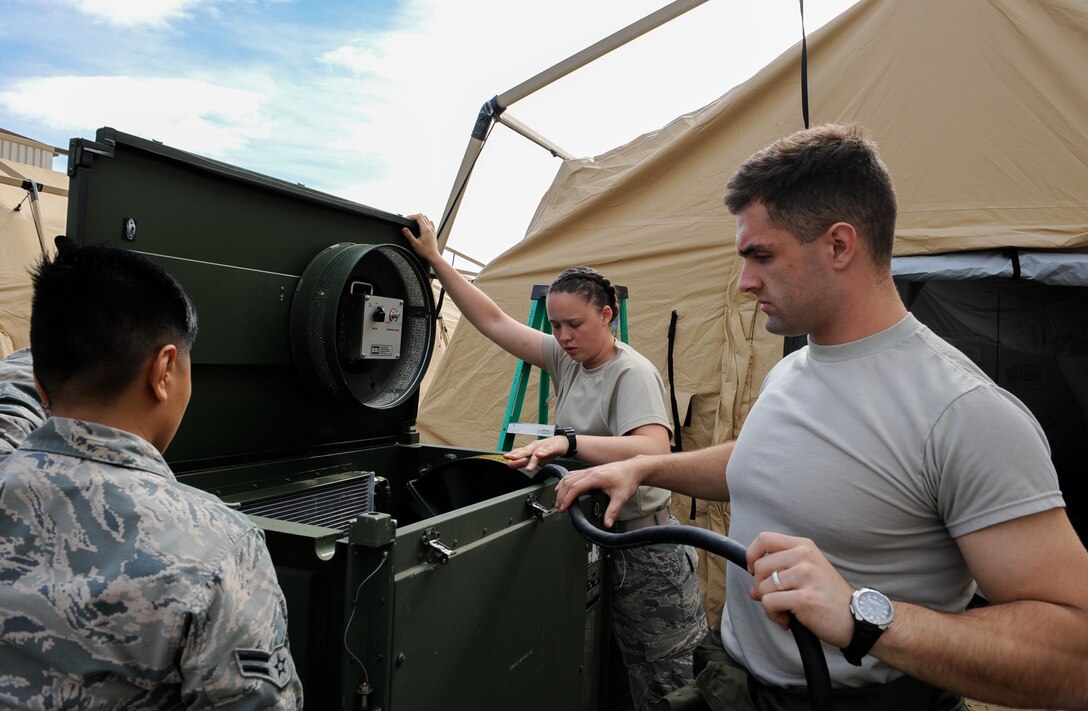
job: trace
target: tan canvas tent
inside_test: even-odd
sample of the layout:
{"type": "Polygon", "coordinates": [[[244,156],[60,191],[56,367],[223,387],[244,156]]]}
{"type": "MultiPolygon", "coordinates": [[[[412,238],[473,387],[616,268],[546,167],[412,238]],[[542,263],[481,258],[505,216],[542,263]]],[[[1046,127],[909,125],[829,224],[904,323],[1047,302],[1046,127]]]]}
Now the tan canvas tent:
{"type": "Polygon", "coordinates": [[[53,250],[53,237],[65,233],[68,185],[68,177],[63,173],[2,158],[0,162],[0,357],[29,344],[29,322],[32,288],[28,269],[40,258],[43,248],[53,250]],[[41,186],[36,199],[24,185],[27,180],[41,186]]]}
{"type": "MultiPolygon", "coordinates": [[[[1010,248],[1088,252],[1088,41],[1088,6],[1078,0],[911,0],[863,0],[808,39],[808,82],[812,122],[859,122],[879,145],[896,184],[900,207],[896,254],[917,255],[1010,248]]],[[[630,341],[666,374],[667,333],[671,312],[678,312],[674,386],[681,405],[684,449],[700,448],[736,436],[768,369],[781,357],[783,343],[765,332],[751,299],[735,291],[740,265],[734,250],[735,222],[720,202],[727,179],[747,156],[775,139],[803,127],[800,100],[800,44],[715,102],[596,158],[565,161],[540,204],[524,239],[487,266],[475,282],[514,317],[526,318],[532,284],[546,284],[567,265],[585,262],[630,288],[630,341]]],[[[468,326],[458,329],[421,409],[420,426],[426,441],[485,447],[496,443],[515,362],[468,326]]],[[[726,511],[716,505],[700,508],[701,525],[724,528],[726,511]]],[[[706,585],[708,613],[721,610],[720,586],[706,585]]],[[[714,67],[676,67],[713,82],[714,67]]],[[[535,397],[531,392],[522,419],[534,419],[535,397]]],[[[704,580],[721,580],[719,573],[703,568],[704,580]]],[[[686,512],[687,502],[673,503],[678,514],[686,512]]]]}
{"type": "Polygon", "coordinates": [[[435,374],[438,370],[451,341],[456,328],[461,316],[459,311],[451,299],[443,297],[440,285],[435,281],[432,285],[433,296],[437,304],[441,303],[441,307],[436,318],[434,348],[430,362],[419,387],[419,398],[424,399],[435,374]]]}

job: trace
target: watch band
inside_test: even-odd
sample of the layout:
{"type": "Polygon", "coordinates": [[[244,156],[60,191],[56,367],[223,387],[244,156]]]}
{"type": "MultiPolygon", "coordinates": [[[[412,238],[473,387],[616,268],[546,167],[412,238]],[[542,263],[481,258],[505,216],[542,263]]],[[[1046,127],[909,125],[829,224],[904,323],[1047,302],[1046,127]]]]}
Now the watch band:
{"type": "Polygon", "coordinates": [[[881,627],[869,622],[855,618],[854,633],[848,645],[840,650],[848,662],[855,666],[861,666],[862,660],[869,652],[884,631],[881,627]]]}
{"type": "Polygon", "coordinates": [[[576,431],[570,427],[560,427],[558,426],[554,428],[554,436],[563,435],[567,438],[568,448],[564,456],[574,456],[577,452],[577,444],[576,431]]]}

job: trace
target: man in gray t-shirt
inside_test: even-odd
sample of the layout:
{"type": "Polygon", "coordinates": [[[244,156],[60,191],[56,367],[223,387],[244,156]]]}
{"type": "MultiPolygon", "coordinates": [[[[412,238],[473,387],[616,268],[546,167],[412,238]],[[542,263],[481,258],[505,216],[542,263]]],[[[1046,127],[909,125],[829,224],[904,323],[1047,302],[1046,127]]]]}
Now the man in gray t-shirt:
{"type": "Polygon", "coordinates": [[[1043,432],[1024,406],[906,312],[892,279],[890,266],[897,204],[891,180],[872,143],[855,127],[827,125],[786,136],[750,157],[730,180],[724,202],[737,217],[736,249],[745,262],[737,287],[757,300],[769,332],[786,336],[808,335],[808,346],[782,360],[769,375],[737,441],[695,452],[639,458],[572,473],[559,484],[558,505],[563,510],[584,491],[601,488],[610,496],[607,525],[639,485],[653,485],[705,499],[732,501],[731,535],[748,545],[748,573],[731,568],[720,638],[703,645],[712,661],[699,673],[697,694],[710,709],[793,708],[805,679],[786,628],[791,613],[825,643],[838,709],[963,708],[959,695],[1021,707],[1080,708],[1088,705],[1088,555],[1069,523],[1043,432]],[[965,610],[976,586],[990,604],[965,610]]]}
{"type": "MultiPolygon", "coordinates": [[[[733,509],[730,534],[739,541],[752,541],[764,530],[810,538],[853,588],[872,587],[895,600],[905,600],[947,613],[964,611],[977,587],[956,540],[998,523],[1064,506],[1043,432],[1024,405],[985,376],[970,360],[908,314],[898,324],[866,338],[831,347],[814,343],[782,360],[771,372],[729,459],[729,491],[733,509]],[[789,447],[762,446],[778,432],[789,433],[789,447]]],[[[727,575],[727,610],[720,629],[726,650],[764,683],[784,687],[805,685],[796,647],[788,635],[775,634],[761,605],[748,597],[749,576],[727,575]]],[[[893,681],[903,673],[871,655],[856,667],[838,652],[827,655],[836,682],[854,687],[893,681]]],[[[779,569],[779,578],[789,585],[791,575],[779,569]]]]}

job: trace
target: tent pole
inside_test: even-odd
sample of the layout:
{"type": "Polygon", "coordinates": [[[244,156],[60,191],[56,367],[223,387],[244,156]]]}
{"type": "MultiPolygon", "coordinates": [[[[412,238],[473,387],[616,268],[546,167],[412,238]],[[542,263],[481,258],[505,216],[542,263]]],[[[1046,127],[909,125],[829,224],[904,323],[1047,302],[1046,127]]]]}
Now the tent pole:
{"type": "Polygon", "coordinates": [[[498,96],[498,104],[505,108],[572,72],[705,2],[707,0],[677,0],[635,22],[545,70],[498,96]]]}
{"type": "Polygon", "coordinates": [[[39,184],[32,180],[24,180],[21,187],[27,190],[28,195],[30,199],[31,214],[41,249],[42,255],[47,255],[48,251],[46,245],[39,206],[39,184]]]}
{"type": "MultiPolygon", "coordinates": [[[[439,251],[444,249],[474,165],[481,151],[492,126],[506,108],[515,102],[531,94],[699,5],[707,0],[675,0],[675,1],[586,48],[486,102],[480,110],[475,125],[452,188],[438,228],[437,238],[439,251]]],[[[531,131],[518,122],[512,122],[511,127],[559,156],[564,155],[551,147],[528,135],[531,131]]]]}
{"type": "Polygon", "coordinates": [[[566,160],[576,158],[573,154],[561,148],[550,140],[545,138],[532,129],[516,119],[508,113],[504,113],[496,118],[497,122],[501,123],[531,141],[552,153],[553,156],[562,158],[566,160]]]}

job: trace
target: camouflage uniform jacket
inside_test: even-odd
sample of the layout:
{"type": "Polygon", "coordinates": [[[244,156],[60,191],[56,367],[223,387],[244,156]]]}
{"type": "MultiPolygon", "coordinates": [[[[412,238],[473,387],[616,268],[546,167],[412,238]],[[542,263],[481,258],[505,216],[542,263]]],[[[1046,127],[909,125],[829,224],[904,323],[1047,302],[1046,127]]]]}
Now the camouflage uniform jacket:
{"type": "Polygon", "coordinates": [[[0,462],[16,450],[26,437],[45,422],[47,414],[34,385],[31,352],[29,348],[24,348],[11,354],[0,362],[0,462]]]}
{"type": "Polygon", "coordinates": [[[134,434],[97,424],[55,417],[33,432],[0,469],[0,707],[22,709],[296,709],[302,706],[302,690],[287,647],[285,603],[260,529],[210,495],[179,483],[155,448],[134,434]]]}

